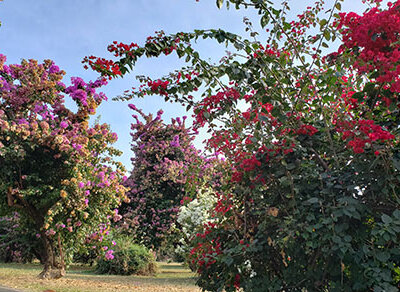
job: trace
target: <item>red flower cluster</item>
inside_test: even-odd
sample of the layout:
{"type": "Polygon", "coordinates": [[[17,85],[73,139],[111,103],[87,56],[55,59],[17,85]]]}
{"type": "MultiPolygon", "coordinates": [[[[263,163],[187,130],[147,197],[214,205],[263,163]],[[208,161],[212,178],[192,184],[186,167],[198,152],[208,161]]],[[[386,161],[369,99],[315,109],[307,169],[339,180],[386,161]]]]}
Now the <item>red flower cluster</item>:
{"type": "Polygon", "coordinates": [[[118,64],[111,60],[106,60],[108,59],[92,56],[88,56],[90,57],[85,57],[82,63],[89,63],[83,67],[88,70],[88,65],[95,71],[99,72],[102,76],[108,76],[109,80],[111,80],[113,76],[118,76],[122,75],[118,64]]]}
{"type": "MultiPolygon", "coordinates": [[[[190,256],[192,264],[198,265],[197,272],[201,273],[202,270],[209,267],[216,262],[215,258],[219,255],[222,254],[222,250],[220,241],[220,237],[216,237],[210,241],[203,241],[202,243],[198,243],[190,252],[190,256]]],[[[206,224],[204,233],[199,233],[195,236],[205,238],[212,230],[216,228],[216,224],[210,222],[206,224]]]]}
{"type": "Polygon", "coordinates": [[[400,27],[400,1],[394,4],[388,3],[389,9],[384,11],[376,7],[368,11],[361,16],[353,12],[345,14],[345,13],[340,14],[340,19],[337,27],[342,30],[344,44],[338,52],[342,52],[346,49],[356,49],[359,53],[358,59],[353,65],[361,72],[372,72],[376,70],[379,74],[376,80],[380,83],[388,83],[388,88],[394,92],[400,92],[400,45],[399,41],[400,27]]]}
{"type": "MultiPolygon", "coordinates": [[[[137,59],[139,57],[150,52],[155,54],[154,45],[162,46],[164,54],[167,55],[177,49],[177,45],[180,41],[180,37],[170,40],[165,37],[165,33],[162,31],[156,32],[156,36],[147,38],[146,44],[144,47],[140,47],[135,43],[127,44],[115,41],[107,47],[109,52],[113,53],[115,57],[120,57],[121,59],[119,65],[113,61],[103,58],[93,56],[85,57],[81,63],[87,63],[89,65],[83,65],[86,70],[90,67],[95,71],[99,72],[103,76],[107,76],[110,80],[114,77],[121,76],[123,75],[120,69],[126,64],[134,63],[137,59]]],[[[127,70],[123,70],[124,74],[127,70]]]]}
{"type": "MultiPolygon", "coordinates": [[[[274,48],[269,45],[266,46],[266,49],[263,45],[259,44],[260,48],[261,49],[255,50],[257,51],[253,53],[253,57],[256,58],[262,56],[267,56],[279,58],[281,56],[281,52],[278,50],[274,48]]],[[[282,52],[286,57],[290,57],[290,52],[286,51],[283,52],[282,52]]]]}
{"type": "Polygon", "coordinates": [[[301,125],[299,129],[297,130],[297,134],[308,135],[308,136],[312,136],[319,131],[313,126],[311,125],[303,125],[305,124],[301,125]]]}
{"type": "Polygon", "coordinates": [[[211,115],[221,110],[225,104],[232,104],[233,100],[237,100],[241,97],[239,92],[233,88],[227,88],[226,90],[219,92],[215,95],[209,96],[204,98],[197,109],[197,113],[195,116],[195,121],[196,127],[200,128],[204,126],[207,120],[205,116],[205,112],[211,115]]]}
{"type": "Polygon", "coordinates": [[[133,56],[134,52],[133,53],[132,49],[140,47],[135,43],[132,43],[128,45],[121,42],[119,43],[116,41],[114,41],[113,44],[109,45],[108,48],[107,48],[109,52],[114,53],[114,56],[117,57],[121,56],[126,53],[129,55],[133,56]]]}
{"type": "Polygon", "coordinates": [[[168,80],[164,81],[160,80],[152,81],[148,81],[147,85],[148,85],[151,91],[155,93],[158,93],[165,96],[169,94],[166,91],[167,85],[168,87],[169,82],[168,80]]]}
{"type": "Polygon", "coordinates": [[[261,166],[261,162],[256,159],[255,155],[252,156],[252,157],[248,159],[244,159],[240,165],[240,166],[243,170],[247,172],[247,171],[251,171],[255,169],[257,167],[261,166]]]}
{"type": "Polygon", "coordinates": [[[181,205],[184,205],[192,201],[192,199],[190,197],[184,196],[182,200],[180,202],[181,205]]]}
{"type": "Polygon", "coordinates": [[[342,140],[349,140],[347,146],[353,149],[354,153],[363,153],[365,149],[367,143],[371,145],[374,141],[381,141],[381,142],[394,139],[396,137],[387,131],[383,130],[381,126],[374,124],[374,121],[370,120],[361,120],[357,121],[346,121],[338,122],[336,129],[339,133],[342,133],[342,140]]]}
{"type": "Polygon", "coordinates": [[[236,274],[235,277],[234,282],[234,286],[238,291],[240,287],[240,274],[236,274]]]}
{"type": "Polygon", "coordinates": [[[345,90],[342,95],[342,97],[344,101],[345,105],[349,106],[349,109],[356,109],[358,106],[358,101],[357,99],[352,97],[355,92],[356,91],[350,90],[345,90]]]}
{"type": "Polygon", "coordinates": [[[228,194],[229,195],[224,195],[216,194],[220,197],[219,198],[215,207],[215,212],[224,215],[230,210],[232,209],[232,205],[231,200],[232,195],[228,194]]]}

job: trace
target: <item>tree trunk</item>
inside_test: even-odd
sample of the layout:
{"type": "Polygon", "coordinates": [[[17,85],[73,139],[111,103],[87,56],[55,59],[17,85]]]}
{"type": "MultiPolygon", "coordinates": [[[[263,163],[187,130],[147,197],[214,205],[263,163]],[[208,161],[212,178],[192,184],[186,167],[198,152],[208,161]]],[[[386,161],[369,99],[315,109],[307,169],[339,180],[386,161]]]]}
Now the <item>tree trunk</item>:
{"type": "Polygon", "coordinates": [[[37,276],[41,279],[57,279],[65,276],[65,264],[64,264],[60,240],[59,242],[61,261],[60,263],[57,262],[53,242],[46,236],[45,232],[41,232],[41,236],[43,241],[44,247],[44,268],[42,272],[37,276]]]}
{"type": "Polygon", "coordinates": [[[10,187],[7,193],[8,206],[13,207],[23,208],[34,221],[37,228],[40,232],[41,237],[43,244],[43,255],[41,258],[41,262],[43,261],[44,265],[44,269],[38,276],[39,278],[44,279],[57,279],[63,277],[65,274],[65,266],[60,237],[58,237],[58,243],[60,258],[60,263],[57,263],[56,259],[56,255],[52,239],[47,236],[45,232],[42,228],[44,223],[44,217],[40,214],[46,213],[48,209],[44,210],[44,212],[40,212],[32,205],[21,196],[18,189],[13,189],[10,187]],[[16,199],[19,203],[14,203],[16,199]]]}

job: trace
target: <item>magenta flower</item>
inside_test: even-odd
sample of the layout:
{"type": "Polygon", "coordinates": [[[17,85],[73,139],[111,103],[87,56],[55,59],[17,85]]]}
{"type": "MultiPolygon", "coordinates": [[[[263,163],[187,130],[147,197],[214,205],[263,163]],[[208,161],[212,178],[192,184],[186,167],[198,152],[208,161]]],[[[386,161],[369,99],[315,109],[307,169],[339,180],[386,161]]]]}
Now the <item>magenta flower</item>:
{"type": "Polygon", "coordinates": [[[175,135],[173,139],[173,141],[171,141],[170,145],[173,147],[179,147],[180,145],[179,140],[179,136],[177,135],[175,135]]]}
{"type": "Polygon", "coordinates": [[[58,66],[53,64],[49,69],[49,73],[51,74],[56,73],[58,73],[60,70],[58,66]]]}
{"type": "Polygon", "coordinates": [[[109,250],[105,253],[105,257],[107,260],[111,260],[115,258],[114,257],[113,253],[114,251],[110,249],[111,250],[109,250]]]}
{"type": "Polygon", "coordinates": [[[133,110],[137,110],[136,106],[132,104],[128,104],[128,107],[133,110]]]}

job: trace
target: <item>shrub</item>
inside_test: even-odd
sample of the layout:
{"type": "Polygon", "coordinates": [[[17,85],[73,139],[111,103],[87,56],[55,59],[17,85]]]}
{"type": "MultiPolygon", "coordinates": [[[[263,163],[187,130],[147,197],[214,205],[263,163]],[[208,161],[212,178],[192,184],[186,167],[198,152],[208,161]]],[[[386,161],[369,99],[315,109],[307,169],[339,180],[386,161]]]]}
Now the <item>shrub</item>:
{"type": "Polygon", "coordinates": [[[0,217],[0,262],[14,262],[25,263],[30,262],[37,257],[41,261],[40,250],[40,243],[38,238],[36,238],[35,234],[28,229],[20,225],[20,215],[16,212],[9,216],[0,217]]]}
{"type": "Polygon", "coordinates": [[[196,198],[183,205],[180,209],[178,216],[177,222],[181,228],[181,236],[178,245],[176,249],[176,253],[181,255],[182,257],[186,258],[193,246],[192,247],[193,240],[199,232],[204,232],[204,225],[215,220],[216,219],[212,217],[212,213],[217,202],[217,198],[211,189],[204,189],[206,190],[201,190],[196,198]]]}
{"type": "Polygon", "coordinates": [[[154,275],[156,272],[156,265],[154,256],[146,247],[131,243],[131,239],[127,237],[123,237],[117,240],[117,245],[113,254],[114,257],[111,259],[103,259],[98,260],[97,265],[96,271],[101,274],[128,275],[154,275]]]}

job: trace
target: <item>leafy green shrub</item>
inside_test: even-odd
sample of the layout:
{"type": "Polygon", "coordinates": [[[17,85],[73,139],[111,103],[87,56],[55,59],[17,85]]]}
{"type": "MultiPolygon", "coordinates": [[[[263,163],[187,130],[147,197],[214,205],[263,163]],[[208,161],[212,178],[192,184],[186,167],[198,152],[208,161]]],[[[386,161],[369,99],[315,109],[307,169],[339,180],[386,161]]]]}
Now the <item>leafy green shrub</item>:
{"type": "Polygon", "coordinates": [[[101,274],[130,275],[134,274],[139,275],[154,275],[156,272],[156,266],[155,259],[153,255],[146,247],[142,246],[132,243],[130,237],[123,237],[117,240],[116,247],[112,259],[100,259],[97,263],[97,267],[96,271],[101,274]]]}

